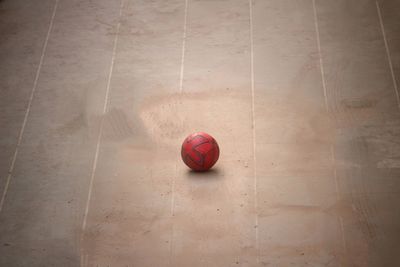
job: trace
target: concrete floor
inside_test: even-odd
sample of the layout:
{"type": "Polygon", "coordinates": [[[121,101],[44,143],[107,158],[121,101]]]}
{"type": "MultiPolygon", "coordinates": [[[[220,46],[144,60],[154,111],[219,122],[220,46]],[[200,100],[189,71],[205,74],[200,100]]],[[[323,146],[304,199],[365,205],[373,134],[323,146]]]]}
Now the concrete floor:
{"type": "Polygon", "coordinates": [[[40,0],[0,0],[0,266],[137,266],[141,267],[182,266],[232,267],[237,266],[400,266],[400,105],[397,85],[400,81],[400,3],[396,0],[249,0],[204,0],[40,0]],[[212,171],[202,174],[190,172],[180,159],[180,145],[186,135],[196,131],[205,131],[216,137],[221,149],[220,160],[212,171]]]}

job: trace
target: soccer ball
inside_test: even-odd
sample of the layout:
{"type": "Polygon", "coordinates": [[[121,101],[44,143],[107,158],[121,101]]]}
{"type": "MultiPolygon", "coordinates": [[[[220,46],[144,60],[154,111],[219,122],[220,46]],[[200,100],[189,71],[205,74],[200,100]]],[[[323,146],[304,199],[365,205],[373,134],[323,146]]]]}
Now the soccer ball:
{"type": "Polygon", "coordinates": [[[185,139],[182,145],[181,152],[182,159],[186,165],[190,168],[195,171],[206,171],[210,169],[217,161],[219,157],[219,147],[216,141],[213,137],[206,133],[202,132],[198,132],[190,135],[185,139]]]}

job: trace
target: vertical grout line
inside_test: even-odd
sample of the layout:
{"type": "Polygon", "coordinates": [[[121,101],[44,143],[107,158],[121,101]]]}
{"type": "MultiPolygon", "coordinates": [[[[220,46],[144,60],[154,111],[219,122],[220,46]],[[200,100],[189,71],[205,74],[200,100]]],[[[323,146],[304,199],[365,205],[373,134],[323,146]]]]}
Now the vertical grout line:
{"type": "MultiPolygon", "coordinates": [[[[173,267],[173,249],[174,229],[174,225],[173,220],[175,209],[175,181],[178,174],[178,157],[175,162],[175,173],[173,177],[171,183],[171,206],[170,210],[171,224],[171,235],[169,245],[169,250],[170,254],[169,261],[169,265],[173,267]]],[[[186,47],[187,29],[188,2],[188,0],[185,0],[184,15],[183,27],[182,40],[182,47],[180,67],[179,86],[179,97],[182,95],[183,91],[184,67],[186,47]]],[[[181,118],[181,126],[183,126],[183,121],[181,118]]],[[[177,104],[178,106],[181,102],[179,100],[177,104]]]]}
{"type": "Polygon", "coordinates": [[[325,76],[323,65],[323,61],[322,57],[320,41],[320,36],[318,20],[316,7],[315,0],[312,0],[314,16],[314,21],[316,34],[317,44],[320,69],[322,82],[323,88],[324,98],[325,104],[325,108],[328,113],[329,110],[328,101],[326,85],[325,76]]]}
{"type": "Polygon", "coordinates": [[[375,1],[380,24],[381,29],[385,47],[387,57],[390,70],[392,79],[393,85],[395,92],[397,101],[398,109],[400,109],[400,101],[398,89],[396,80],[393,68],[390,52],[384,27],[382,17],[380,8],[379,3],[378,1],[375,1]]]}
{"type": "Polygon", "coordinates": [[[15,150],[12,159],[9,169],[8,174],[5,185],[0,202],[0,214],[3,208],[3,207],[10,183],[14,169],[18,154],[21,143],[30,112],[33,100],[36,90],[41,71],[48,43],[50,35],[52,31],[55,17],[59,1],[60,0],[55,0],[55,2],[50,22],[49,26],[43,47],[39,63],[32,88],[24,118],[19,134],[15,150]]]}
{"type": "Polygon", "coordinates": [[[108,107],[111,82],[113,71],[116,54],[116,52],[121,24],[122,12],[124,4],[124,0],[121,0],[118,21],[114,40],[110,67],[107,82],[105,95],[102,113],[97,141],[94,159],[92,167],[90,180],[88,194],[86,202],[85,210],[81,230],[81,258],[84,257],[85,259],[84,263],[86,266],[87,255],[83,255],[83,248],[82,244],[84,235],[86,229],[87,221],[92,193],[94,180],[97,166],[100,146],[103,132],[104,122],[104,117],[107,111],[108,107]]]}
{"type": "MultiPolygon", "coordinates": [[[[315,0],[312,0],[314,19],[315,28],[317,43],[318,52],[321,78],[323,89],[325,105],[326,112],[329,113],[328,99],[327,95],[327,91],[325,78],[325,74],[323,66],[323,62],[321,49],[320,34],[318,21],[317,10],[315,0]]],[[[337,175],[335,155],[334,151],[334,147],[332,144],[330,147],[331,156],[331,160],[334,167],[333,173],[335,185],[335,189],[336,201],[339,202],[339,187],[337,175]]],[[[337,215],[339,221],[341,233],[343,251],[345,254],[347,249],[346,246],[345,236],[344,232],[343,219],[340,215],[337,215]]]]}
{"type": "Polygon", "coordinates": [[[187,14],[188,4],[188,0],[185,0],[184,20],[183,30],[182,43],[182,45],[181,62],[180,75],[180,79],[179,90],[181,94],[183,91],[183,84],[184,68],[186,44],[187,26],[187,14]]]}
{"type": "Polygon", "coordinates": [[[254,227],[255,231],[255,240],[256,258],[257,266],[259,263],[259,247],[258,212],[258,208],[257,185],[257,170],[256,147],[256,130],[255,107],[255,95],[254,62],[254,55],[253,32],[253,5],[252,0],[249,0],[249,15],[250,37],[250,64],[251,86],[251,96],[252,100],[251,104],[252,112],[252,128],[253,150],[253,161],[254,167],[253,165],[254,187],[254,203],[255,223],[254,227]]]}

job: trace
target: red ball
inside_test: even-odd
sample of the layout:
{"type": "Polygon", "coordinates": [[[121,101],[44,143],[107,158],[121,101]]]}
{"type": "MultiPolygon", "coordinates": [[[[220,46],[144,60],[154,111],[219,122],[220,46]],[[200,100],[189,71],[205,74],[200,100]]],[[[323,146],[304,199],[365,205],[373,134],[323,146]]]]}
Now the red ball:
{"type": "Polygon", "coordinates": [[[219,157],[219,147],[216,141],[213,137],[206,133],[202,132],[198,132],[190,135],[185,139],[182,145],[181,152],[182,159],[187,166],[193,170],[198,171],[206,171],[210,169],[217,161],[219,157]]]}

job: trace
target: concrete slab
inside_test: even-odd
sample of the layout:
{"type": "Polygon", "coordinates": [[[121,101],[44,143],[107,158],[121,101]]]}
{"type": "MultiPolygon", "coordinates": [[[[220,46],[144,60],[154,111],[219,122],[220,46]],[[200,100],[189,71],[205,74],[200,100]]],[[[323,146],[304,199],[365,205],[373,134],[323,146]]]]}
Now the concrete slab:
{"type": "Polygon", "coordinates": [[[262,1],[220,0],[212,1],[202,0],[42,1],[40,5],[21,0],[2,0],[0,4],[0,124],[0,191],[4,200],[0,208],[0,266],[330,266],[396,266],[400,264],[398,240],[400,209],[396,206],[400,193],[399,101],[397,95],[400,73],[397,12],[400,4],[395,0],[366,1],[274,0],[262,1]],[[180,144],[186,136],[195,131],[209,132],[218,140],[222,155],[214,169],[206,173],[190,172],[180,160],[180,144]]]}

